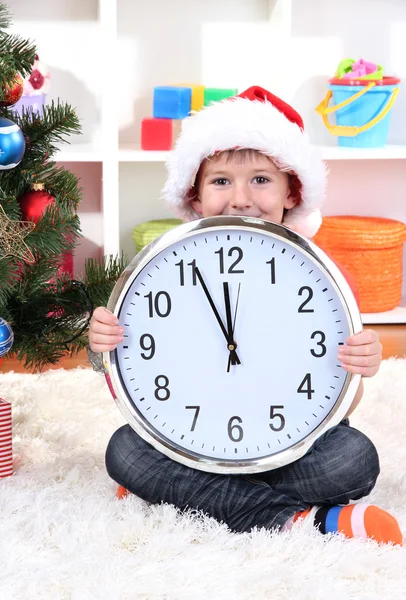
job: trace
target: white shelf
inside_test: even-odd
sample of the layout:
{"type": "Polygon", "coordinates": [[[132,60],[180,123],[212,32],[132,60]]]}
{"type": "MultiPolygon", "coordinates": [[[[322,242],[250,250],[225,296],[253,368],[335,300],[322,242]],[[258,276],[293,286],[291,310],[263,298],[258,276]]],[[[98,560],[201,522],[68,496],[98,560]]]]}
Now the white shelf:
{"type": "MultiPolygon", "coordinates": [[[[406,145],[390,145],[383,148],[349,148],[334,146],[319,146],[322,156],[324,160],[359,160],[406,159],[406,145]]],[[[170,152],[171,151],[148,151],[142,150],[135,144],[121,144],[119,150],[119,162],[165,162],[170,152]]]]}
{"type": "Polygon", "coordinates": [[[135,144],[121,144],[119,148],[119,162],[165,162],[170,152],[171,151],[149,151],[141,150],[140,147],[135,144]]]}
{"type": "Polygon", "coordinates": [[[404,297],[401,302],[401,305],[390,311],[383,312],[377,313],[362,313],[362,323],[371,325],[384,324],[399,324],[406,323],[406,297],[404,297]]]}
{"type": "MultiPolygon", "coordinates": [[[[142,118],[152,115],[153,86],[186,83],[200,83],[209,87],[235,87],[241,91],[252,85],[265,87],[299,110],[311,140],[318,144],[322,156],[329,164],[328,194],[323,209],[326,215],[354,213],[385,216],[406,222],[404,195],[406,167],[406,122],[402,91],[391,112],[388,147],[376,149],[339,147],[335,138],[329,134],[314,109],[325,94],[328,79],[343,56],[343,47],[352,46],[355,55],[371,59],[380,56],[388,74],[404,73],[406,2],[386,0],[387,10],[382,12],[381,2],[342,0],[339,10],[333,0],[326,0],[320,12],[320,0],[241,0],[193,2],[189,0],[84,0],[38,1],[34,4],[18,0],[8,0],[7,4],[15,16],[13,33],[35,40],[41,60],[50,68],[52,85],[47,103],[58,98],[74,107],[82,125],[82,135],[69,138],[70,144],[62,144],[54,159],[58,164],[69,163],[84,183],[83,207],[84,223],[83,235],[87,254],[98,253],[117,255],[122,251],[130,256],[133,251],[132,231],[135,225],[148,220],[174,216],[159,197],[166,177],[164,165],[171,151],[142,151],[139,143],[142,118]],[[370,26],[385,33],[381,36],[360,36],[356,27],[343,30],[340,26],[341,13],[350,11],[354,22],[361,21],[367,9],[370,26]],[[125,81],[124,93],[106,82],[106,74],[114,74],[117,81],[125,81]],[[75,45],[60,44],[64,39],[75,39],[75,45]]],[[[364,323],[406,323],[406,304],[405,300],[400,308],[388,312],[364,315],[364,323]]],[[[403,291],[406,295],[406,263],[405,259],[403,291]]],[[[80,257],[77,261],[78,273],[82,266],[80,257]]]]}
{"type": "Polygon", "coordinates": [[[64,144],[58,152],[53,158],[56,162],[103,162],[103,149],[90,144],[73,144],[64,144]]]}
{"type": "Polygon", "coordinates": [[[322,156],[324,160],[371,160],[394,159],[406,159],[406,145],[389,145],[383,148],[356,148],[333,146],[319,146],[322,156]]]}

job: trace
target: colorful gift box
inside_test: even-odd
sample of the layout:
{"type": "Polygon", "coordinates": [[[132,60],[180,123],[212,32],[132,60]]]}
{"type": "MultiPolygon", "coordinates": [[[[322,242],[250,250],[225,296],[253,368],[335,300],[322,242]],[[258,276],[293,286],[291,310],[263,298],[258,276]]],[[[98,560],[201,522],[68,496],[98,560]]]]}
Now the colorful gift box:
{"type": "Polygon", "coordinates": [[[12,443],[12,419],[11,404],[5,401],[0,398],[0,478],[4,478],[13,475],[12,443]]]}

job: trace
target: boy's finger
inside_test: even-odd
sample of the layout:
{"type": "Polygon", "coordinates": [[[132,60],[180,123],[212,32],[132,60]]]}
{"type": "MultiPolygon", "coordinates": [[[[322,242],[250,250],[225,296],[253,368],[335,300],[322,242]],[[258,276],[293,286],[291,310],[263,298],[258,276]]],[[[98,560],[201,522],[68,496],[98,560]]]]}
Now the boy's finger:
{"type": "Polygon", "coordinates": [[[92,321],[99,322],[111,325],[116,325],[120,322],[117,317],[107,309],[103,307],[98,307],[94,312],[92,317],[92,321]]]}
{"type": "Polygon", "coordinates": [[[346,341],[347,344],[352,346],[357,345],[370,344],[378,341],[378,336],[375,331],[371,330],[363,330],[361,332],[349,337],[346,341]]]}
{"type": "Polygon", "coordinates": [[[338,356],[369,356],[377,354],[380,354],[381,350],[382,350],[381,345],[378,341],[376,343],[357,346],[340,346],[338,352],[338,356]]]}
{"type": "Polygon", "coordinates": [[[109,352],[115,350],[117,346],[117,344],[104,344],[92,343],[92,351],[95,352],[99,353],[104,352],[109,352]]]}
{"type": "Polygon", "coordinates": [[[343,363],[347,365],[363,367],[374,367],[380,364],[381,360],[381,356],[378,354],[370,356],[347,356],[343,359],[343,363]]]}
{"type": "Polygon", "coordinates": [[[99,321],[95,321],[91,323],[91,331],[95,333],[101,334],[112,335],[118,335],[124,333],[124,328],[122,328],[117,325],[113,325],[105,324],[99,321]]]}
{"type": "Polygon", "coordinates": [[[378,366],[372,367],[363,367],[345,364],[343,362],[342,366],[344,370],[349,372],[350,373],[361,375],[363,377],[372,377],[378,372],[379,368],[378,366]]]}
{"type": "Polygon", "coordinates": [[[108,335],[104,335],[99,333],[97,334],[93,334],[91,338],[92,344],[99,344],[108,345],[121,343],[123,341],[123,337],[120,335],[116,336],[108,335]]]}

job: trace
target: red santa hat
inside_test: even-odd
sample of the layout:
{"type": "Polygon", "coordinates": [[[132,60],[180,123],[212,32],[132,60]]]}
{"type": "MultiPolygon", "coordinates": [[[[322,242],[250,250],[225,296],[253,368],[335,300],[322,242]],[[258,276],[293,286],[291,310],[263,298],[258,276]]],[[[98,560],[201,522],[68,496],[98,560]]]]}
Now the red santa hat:
{"type": "Polygon", "coordinates": [[[308,237],[314,236],[321,224],[320,208],[324,199],[327,171],[324,163],[316,148],[311,145],[304,129],[302,118],[292,107],[274,95],[260,87],[253,86],[235,97],[213,103],[184,120],[175,148],[171,153],[167,162],[168,177],[162,193],[164,199],[182,219],[188,221],[200,218],[190,204],[190,192],[201,164],[204,159],[224,150],[247,148],[257,150],[270,157],[281,170],[294,174],[300,182],[299,189],[300,201],[287,214],[284,220],[285,225],[308,237]]]}

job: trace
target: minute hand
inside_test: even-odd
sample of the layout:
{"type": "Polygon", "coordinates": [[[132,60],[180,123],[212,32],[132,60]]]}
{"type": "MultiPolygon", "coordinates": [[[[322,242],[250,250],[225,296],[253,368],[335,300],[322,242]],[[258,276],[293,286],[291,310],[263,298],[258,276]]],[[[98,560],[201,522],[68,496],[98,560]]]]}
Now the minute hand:
{"type": "Polygon", "coordinates": [[[231,342],[229,345],[230,355],[227,371],[229,373],[230,361],[232,365],[241,364],[238,356],[235,351],[237,345],[234,339],[233,322],[232,324],[231,308],[229,288],[228,282],[223,282],[224,299],[226,312],[227,327],[228,333],[228,337],[231,342]]]}
{"type": "MultiPolygon", "coordinates": [[[[197,277],[200,283],[218,322],[228,344],[229,345],[234,345],[232,337],[230,337],[224,325],[215,305],[211,295],[205,283],[198,267],[196,265],[195,272],[197,277]]],[[[232,353],[235,353],[236,361],[240,362],[237,354],[234,349],[232,353]]]]}

